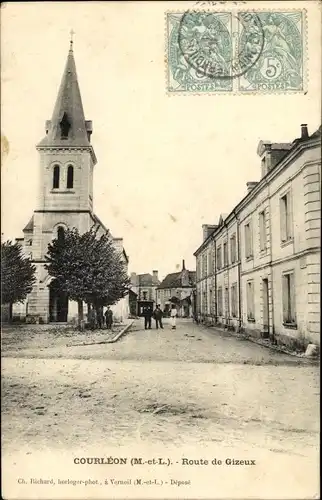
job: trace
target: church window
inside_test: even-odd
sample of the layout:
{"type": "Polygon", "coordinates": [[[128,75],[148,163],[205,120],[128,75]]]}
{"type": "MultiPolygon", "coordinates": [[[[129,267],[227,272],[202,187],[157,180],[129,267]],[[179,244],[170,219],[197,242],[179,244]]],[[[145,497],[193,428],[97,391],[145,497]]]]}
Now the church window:
{"type": "Polygon", "coordinates": [[[67,171],[67,188],[73,188],[74,169],[72,165],[69,165],[67,171]]]}
{"type": "Polygon", "coordinates": [[[64,240],[65,232],[64,227],[60,226],[59,226],[57,230],[57,238],[59,241],[63,241],[64,240]]]}
{"type": "Polygon", "coordinates": [[[59,165],[55,165],[53,171],[53,189],[55,189],[59,188],[60,173],[60,169],[59,165]]]}

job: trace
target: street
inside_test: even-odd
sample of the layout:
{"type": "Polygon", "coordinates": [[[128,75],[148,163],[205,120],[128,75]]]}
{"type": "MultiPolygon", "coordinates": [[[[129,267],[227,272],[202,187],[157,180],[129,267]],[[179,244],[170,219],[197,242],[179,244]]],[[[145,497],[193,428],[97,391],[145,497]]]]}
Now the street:
{"type": "MultiPolygon", "coordinates": [[[[319,405],[319,372],[316,366],[304,364],[302,360],[233,337],[224,332],[195,325],[189,320],[179,320],[177,330],[172,331],[166,319],[164,329],[144,331],[141,321],[136,321],[133,330],[115,344],[79,346],[46,346],[40,342],[41,350],[37,346],[37,338],[26,346],[9,346],[4,353],[2,372],[3,453],[13,459],[17,454],[40,453],[49,449],[59,452],[94,449],[103,445],[109,449],[120,446],[135,447],[171,446],[223,450],[235,449],[251,452],[252,456],[265,453],[278,458],[281,454],[306,465],[317,463],[319,435],[318,409],[319,405]]],[[[315,477],[314,465],[311,474],[315,477]]]]}

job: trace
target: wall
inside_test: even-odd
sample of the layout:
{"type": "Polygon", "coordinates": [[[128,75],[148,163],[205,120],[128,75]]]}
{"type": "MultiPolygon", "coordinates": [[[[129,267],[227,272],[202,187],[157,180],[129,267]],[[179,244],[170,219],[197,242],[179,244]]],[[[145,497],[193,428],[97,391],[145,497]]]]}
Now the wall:
{"type": "Polygon", "coordinates": [[[286,168],[276,173],[271,180],[243,209],[240,214],[241,230],[241,245],[245,248],[244,224],[251,219],[253,226],[253,258],[249,259],[242,255],[243,324],[246,330],[257,336],[262,335],[264,327],[263,279],[268,279],[269,291],[269,311],[270,335],[275,337],[278,342],[289,344],[297,343],[304,345],[310,342],[320,343],[319,334],[319,301],[320,271],[319,264],[320,240],[320,151],[318,146],[303,151],[295,157],[286,168]],[[283,301],[282,284],[283,274],[289,271],[294,271],[295,288],[294,292],[296,317],[296,325],[283,324],[283,301]],[[291,237],[287,242],[281,242],[281,197],[287,193],[290,195],[291,237]],[[254,281],[255,312],[255,322],[247,320],[246,288],[248,279],[254,281]],[[264,210],[266,215],[267,247],[264,252],[260,250],[259,239],[259,213],[264,210]]]}
{"type": "Polygon", "coordinates": [[[297,144],[279,164],[269,172],[225,220],[209,239],[205,241],[196,253],[197,269],[197,312],[200,320],[209,322],[209,315],[225,327],[239,328],[239,321],[242,328],[254,336],[268,336],[280,343],[305,346],[310,342],[320,344],[320,260],[321,168],[320,141],[316,140],[297,144]],[[294,272],[294,307],[296,318],[295,323],[284,322],[282,282],[284,273],[294,272]],[[290,238],[282,242],[281,213],[281,197],[289,192],[290,212],[290,238]],[[231,283],[236,283],[241,297],[241,309],[234,319],[231,314],[231,283]],[[238,231],[240,247],[237,251],[240,264],[240,282],[238,262],[231,264],[230,247],[230,236],[238,231]],[[219,246],[221,247],[222,266],[217,270],[217,254],[215,258],[216,271],[210,273],[206,266],[206,262],[211,251],[216,253],[219,246]],[[254,292],[253,317],[248,317],[247,282],[252,282],[254,292]],[[249,256],[246,255],[245,225],[249,223],[251,228],[251,251],[249,256]],[[223,311],[221,316],[216,309],[216,300],[220,286],[223,292],[223,311]],[[228,265],[223,266],[223,243],[228,241],[229,255],[228,265]],[[212,304],[208,303],[210,287],[214,290],[212,304]],[[261,230],[261,213],[265,213],[265,220],[261,230]],[[229,298],[225,297],[225,288],[228,288],[229,298]],[[265,246],[261,245],[261,241],[265,241],[265,246]]]}

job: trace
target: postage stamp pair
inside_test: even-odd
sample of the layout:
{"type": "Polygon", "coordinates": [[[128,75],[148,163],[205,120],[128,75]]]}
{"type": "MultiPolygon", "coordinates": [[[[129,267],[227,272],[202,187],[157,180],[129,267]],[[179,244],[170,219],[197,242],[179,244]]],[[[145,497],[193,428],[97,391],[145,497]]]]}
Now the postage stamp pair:
{"type": "Polygon", "coordinates": [[[172,94],[189,93],[237,93],[306,92],[306,35],[305,10],[277,11],[254,11],[222,12],[194,10],[185,12],[166,12],[167,62],[167,91],[172,94]]]}

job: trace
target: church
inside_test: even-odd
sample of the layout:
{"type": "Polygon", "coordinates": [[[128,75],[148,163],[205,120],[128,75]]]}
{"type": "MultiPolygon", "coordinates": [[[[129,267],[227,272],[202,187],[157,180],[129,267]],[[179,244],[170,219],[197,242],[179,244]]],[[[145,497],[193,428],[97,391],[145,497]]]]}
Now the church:
{"type": "MultiPolygon", "coordinates": [[[[108,234],[119,252],[127,270],[128,264],[128,257],[124,249],[122,238],[113,238],[109,231],[93,211],[93,182],[94,168],[97,162],[91,139],[93,129],[91,121],[85,119],[77,76],[72,39],[65,67],[51,120],[46,120],[44,137],[36,147],[40,157],[40,190],[37,205],[31,218],[23,230],[23,238],[16,238],[23,248],[25,255],[30,257],[36,269],[36,281],[32,291],[23,304],[14,304],[12,312],[13,319],[18,318],[37,323],[62,322],[72,321],[77,315],[77,303],[69,300],[67,296],[55,289],[54,282],[45,269],[45,256],[50,242],[68,228],[77,228],[82,234],[93,228],[97,229],[97,235],[108,234]]],[[[128,298],[127,296],[112,307],[115,319],[120,321],[128,317],[129,311],[128,298]]]]}

